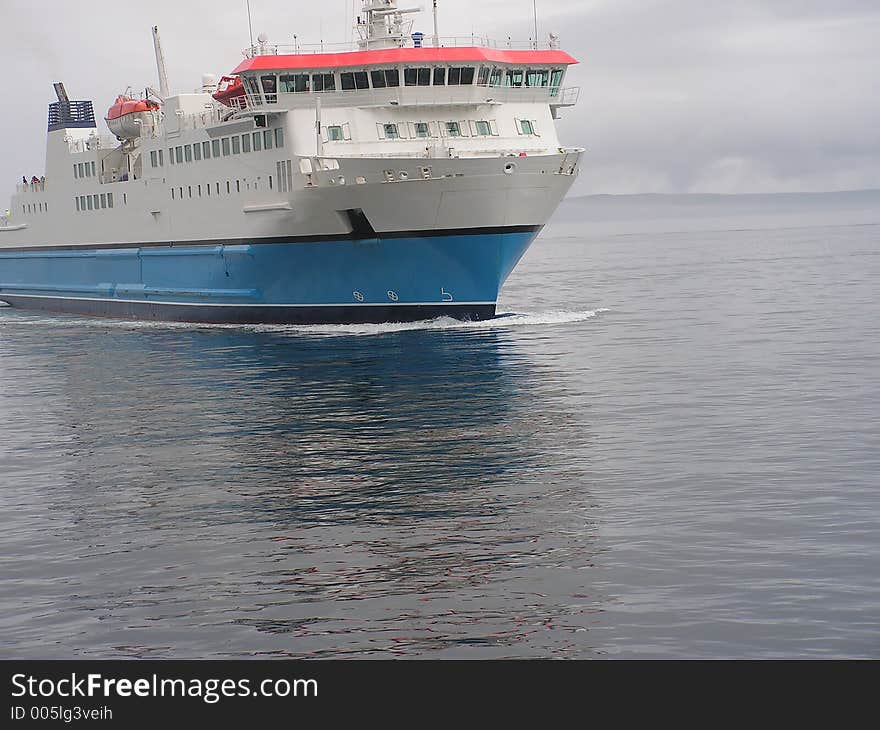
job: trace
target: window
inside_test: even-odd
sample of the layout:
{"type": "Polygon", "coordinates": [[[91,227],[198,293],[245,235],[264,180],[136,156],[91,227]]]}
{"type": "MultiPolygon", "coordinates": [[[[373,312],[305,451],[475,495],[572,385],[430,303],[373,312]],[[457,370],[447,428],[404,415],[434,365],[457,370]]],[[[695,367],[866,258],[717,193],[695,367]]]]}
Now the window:
{"type": "Polygon", "coordinates": [[[221,139],[222,154],[224,157],[229,156],[231,151],[230,148],[230,140],[227,136],[221,139]]]}
{"type": "Polygon", "coordinates": [[[192,186],[188,186],[188,197],[190,198],[194,197],[193,196],[192,186]]]}
{"type": "Polygon", "coordinates": [[[236,180],[236,192],[239,193],[241,192],[240,184],[240,180],[236,180]]]}
{"type": "Polygon", "coordinates": [[[344,72],[340,74],[341,84],[343,92],[344,91],[369,89],[369,83],[368,75],[366,71],[359,71],[355,72],[344,72]]]}
{"type": "Polygon", "coordinates": [[[250,134],[245,134],[241,136],[241,144],[243,153],[249,153],[251,150],[251,138],[250,134]]]}
{"type": "Polygon", "coordinates": [[[96,164],[93,160],[91,163],[91,173],[93,177],[97,176],[96,172],[96,168],[95,166],[96,164]]]}
{"type": "Polygon", "coordinates": [[[202,145],[198,143],[194,143],[192,151],[193,153],[193,157],[195,161],[201,161],[202,155],[202,145]]]}
{"type": "Polygon", "coordinates": [[[282,93],[305,93],[310,92],[311,88],[310,81],[310,76],[307,74],[289,74],[279,76],[279,91],[282,93]]]}
{"type": "Polygon", "coordinates": [[[268,186],[271,191],[273,188],[273,178],[270,174],[268,177],[268,186]]]}
{"type": "Polygon", "coordinates": [[[94,209],[97,210],[99,209],[99,195],[95,193],[92,197],[93,199],[94,209]]]}
{"type": "Polygon", "coordinates": [[[92,197],[90,196],[86,196],[87,208],[90,212],[93,208],[93,204],[92,197]]]}
{"type": "Polygon", "coordinates": [[[508,87],[521,87],[523,84],[523,78],[524,72],[520,69],[516,69],[507,71],[504,85],[508,87]]]}
{"type": "Polygon", "coordinates": [[[549,83],[550,72],[547,70],[528,69],[526,73],[526,86],[531,87],[547,87],[549,83]]]}
{"type": "Polygon", "coordinates": [[[478,85],[484,87],[488,85],[492,68],[483,66],[480,69],[478,80],[478,85]]]}
{"type": "Polygon", "coordinates": [[[185,162],[190,163],[192,162],[192,145],[184,145],[184,156],[185,162]]]}
{"type": "Polygon", "coordinates": [[[433,84],[436,86],[441,86],[446,84],[446,67],[439,67],[434,69],[434,73],[433,84]]]}
{"type": "Polygon", "coordinates": [[[399,130],[397,124],[383,124],[385,138],[390,139],[399,139],[400,137],[399,130]]]}
{"type": "Polygon", "coordinates": [[[404,70],[404,80],[405,86],[429,86],[431,82],[431,68],[408,68],[404,70]]]}
{"type": "Polygon", "coordinates": [[[81,211],[86,211],[87,207],[86,196],[80,196],[80,207],[81,211]]]}
{"type": "Polygon", "coordinates": [[[533,123],[529,120],[519,120],[519,128],[520,134],[525,135],[534,135],[535,131],[533,123]]]}
{"type": "Polygon", "coordinates": [[[84,163],[85,165],[85,175],[86,177],[90,177],[91,176],[89,164],[88,163],[84,163]]]}
{"type": "Polygon", "coordinates": [[[327,127],[328,141],[341,141],[344,139],[342,126],[335,125],[327,127]]]}
{"type": "Polygon", "coordinates": [[[211,141],[211,147],[212,157],[216,158],[220,157],[221,152],[220,145],[220,139],[215,139],[211,141]]]}
{"type": "Polygon", "coordinates": [[[551,89],[551,96],[557,96],[561,85],[564,72],[562,69],[554,69],[551,73],[551,79],[550,83],[551,89]]]}
{"type": "Polygon", "coordinates": [[[102,209],[106,209],[107,205],[106,198],[106,194],[101,194],[100,197],[100,204],[102,209]]]}
{"type": "Polygon", "coordinates": [[[448,85],[473,85],[475,74],[475,67],[463,67],[461,68],[449,68],[448,85]]]}
{"type": "Polygon", "coordinates": [[[202,187],[200,183],[197,187],[197,189],[198,197],[202,197],[202,187]]]}
{"type": "Polygon", "coordinates": [[[179,194],[179,196],[181,200],[184,198],[183,188],[182,186],[178,188],[179,194]]]}
{"type": "Polygon", "coordinates": [[[208,197],[212,196],[211,195],[211,184],[209,183],[205,186],[206,188],[206,192],[208,197]]]}
{"type": "Polygon", "coordinates": [[[215,183],[216,187],[216,194],[219,195],[220,195],[220,183],[218,182],[215,183]]]}
{"type": "Polygon", "coordinates": [[[491,129],[490,125],[488,121],[476,121],[475,126],[476,136],[491,136],[491,129]]]}
{"type": "Polygon", "coordinates": [[[206,161],[211,158],[211,141],[206,141],[202,143],[202,148],[203,157],[206,161]]]}
{"type": "Polygon", "coordinates": [[[312,78],[312,87],[315,92],[330,92],[336,90],[335,75],[331,73],[332,74],[314,74],[312,78]]]}
{"type": "Polygon", "coordinates": [[[158,149],[158,156],[159,166],[162,167],[164,166],[164,150],[160,149],[159,151],[158,149]]]}
{"type": "Polygon", "coordinates": [[[151,151],[150,154],[151,167],[156,168],[158,164],[158,160],[157,153],[156,151],[151,151]]]}
{"type": "Polygon", "coordinates": [[[425,122],[417,122],[414,126],[415,136],[418,138],[426,138],[430,137],[430,131],[429,124],[425,122]]]}
{"type": "Polygon", "coordinates": [[[80,210],[80,200],[78,196],[75,200],[76,211],[79,212],[80,210]]]}
{"type": "Polygon", "coordinates": [[[171,165],[175,164],[174,148],[169,148],[169,164],[171,165]]]}
{"type": "Polygon", "coordinates": [[[240,141],[240,137],[237,135],[231,138],[232,144],[232,155],[236,155],[241,153],[240,141]]]}
{"type": "Polygon", "coordinates": [[[447,122],[445,126],[446,130],[447,136],[452,137],[461,137],[461,130],[459,122],[447,122]]]}
{"type": "Polygon", "coordinates": [[[373,88],[391,88],[400,86],[399,69],[379,69],[371,72],[372,84],[373,88]]]}
{"type": "Polygon", "coordinates": [[[261,76],[261,81],[263,93],[267,104],[273,104],[277,103],[277,83],[276,76],[273,74],[261,76]]]}
{"type": "Polygon", "coordinates": [[[77,166],[75,163],[73,166],[74,179],[78,178],[78,171],[77,166]]]}
{"type": "Polygon", "coordinates": [[[253,151],[257,152],[261,151],[261,132],[252,132],[253,151]]]}
{"type": "Polygon", "coordinates": [[[107,194],[107,200],[108,208],[112,209],[114,207],[113,194],[112,192],[108,193],[107,194]]]}
{"type": "Polygon", "coordinates": [[[77,164],[78,171],[78,175],[79,179],[84,177],[84,171],[82,162],[77,164]]]}
{"type": "Polygon", "coordinates": [[[178,145],[175,149],[175,153],[176,163],[182,164],[183,160],[183,147],[178,145]]]}
{"type": "Polygon", "coordinates": [[[275,128],[275,147],[278,149],[282,149],[284,146],[284,136],[282,128],[275,128]]]}
{"type": "Polygon", "coordinates": [[[175,190],[172,186],[171,191],[171,196],[172,200],[175,200],[175,190]]]}
{"type": "Polygon", "coordinates": [[[271,150],[273,147],[273,135],[272,130],[264,130],[263,135],[263,145],[265,150],[271,150]]]}
{"type": "Polygon", "coordinates": [[[231,191],[230,181],[226,181],[226,191],[228,195],[229,193],[230,195],[231,191]]]}
{"type": "Polygon", "coordinates": [[[127,205],[127,193],[123,193],[123,204],[126,205],[127,205]]]}

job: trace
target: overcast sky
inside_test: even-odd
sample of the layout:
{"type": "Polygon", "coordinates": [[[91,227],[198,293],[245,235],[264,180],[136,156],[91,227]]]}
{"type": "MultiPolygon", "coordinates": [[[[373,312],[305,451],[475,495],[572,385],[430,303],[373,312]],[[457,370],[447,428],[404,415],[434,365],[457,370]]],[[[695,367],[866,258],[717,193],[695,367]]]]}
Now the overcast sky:
{"type": "MultiPolygon", "coordinates": [[[[880,0],[538,0],[540,38],[557,31],[564,47],[581,61],[565,82],[582,88],[579,106],[567,111],[559,127],[563,144],[588,148],[587,162],[574,193],[823,191],[880,187],[880,0]]],[[[173,90],[190,91],[199,85],[202,72],[221,74],[236,67],[249,40],[245,0],[213,0],[209,3],[155,0],[143,3],[0,0],[0,59],[5,70],[0,161],[0,194],[5,201],[18,178],[43,173],[46,107],[54,98],[51,82],[63,79],[72,98],[90,98],[101,115],[125,87],[157,86],[150,27],[160,25],[173,90]]],[[[290,42],[295,33],[302,42],[339,42],[349,39],[353,0],[251,0],[255,33],[266,31],[274,43],[290,42]]],[[[440,0],[440,34],[526,39],[532,35],[532,0],[440,0]]],[[[417,28],[431,33],[430,12],[417,19],[417,28]]],[[[403,0],[401,6],[430,5],[430,0],[403,0]]]]}

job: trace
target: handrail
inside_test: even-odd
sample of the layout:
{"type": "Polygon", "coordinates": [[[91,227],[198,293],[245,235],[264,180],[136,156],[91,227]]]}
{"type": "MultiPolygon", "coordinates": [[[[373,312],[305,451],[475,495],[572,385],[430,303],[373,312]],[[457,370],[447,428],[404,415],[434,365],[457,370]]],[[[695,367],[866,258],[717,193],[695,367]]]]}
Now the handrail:
{"type": "MultiPolygon", "coordinates": [[[[443,48],[473,47],[508,50],[559,50],[558,41],[552,40],[536,43],[532,40],[526,41],[514,41],[509,37],[505,40],[499,40],[483,36],[469,35],[471,36],[458,36],[440,37],[436,46],[430,42],[431,38],[427,36],[421,47],[430,48],[438,47],[443,48]]],[[[247,58],[269,55],[308,55],[353,52],[364,50],[359,42],[345,42],[347,43],[293,44],[260,44],[244,49],[241,53],[247,58]]],[[[413,41],[407,39],[406,43],[399,47],[408,48],[416,47],[413,41]]]]}

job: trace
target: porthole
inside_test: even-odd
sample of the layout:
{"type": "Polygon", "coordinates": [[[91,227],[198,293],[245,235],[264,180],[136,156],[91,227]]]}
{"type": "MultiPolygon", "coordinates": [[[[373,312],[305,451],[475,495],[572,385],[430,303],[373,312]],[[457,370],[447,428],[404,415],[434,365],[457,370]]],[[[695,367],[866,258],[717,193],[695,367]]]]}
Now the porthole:
{"type": "Polygon", "coordinates": [[[400,171],[399,174],[399,180],[404,181],[408,180],[409,176],[408,172],[404,171],[400,171]]]}
{"type": "Polygon", "coordinates": [[[503,170],[505,174],[510,175],[514,173],[517,167],[516,163],[510,162],[505,165],[503,170]]]}

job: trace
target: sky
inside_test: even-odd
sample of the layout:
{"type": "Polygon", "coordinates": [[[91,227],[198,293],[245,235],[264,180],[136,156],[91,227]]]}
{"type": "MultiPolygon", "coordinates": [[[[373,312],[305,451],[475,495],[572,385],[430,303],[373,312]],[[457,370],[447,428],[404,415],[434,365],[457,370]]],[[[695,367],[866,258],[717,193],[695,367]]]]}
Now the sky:
{"type": "MultiPolygon", "coordinates": [[[[562,143],[587,148],[587,158],[573,194],[796,192],[880,188],[880,0],[537,0],[539,38],[556,31],[564,48],[582,62],[571,70],[565,84],[582,87],[578,106],[564,111],[559,127],[562,143]]],[[[144,3],[0,0],[0,60],[6,71],[0,123],[0,198],[7,199],[21,175],[43,174],[46,107],[55,98],[51,82],[64,80],[71,98],[93,99],[99,115],[128,87],[158,86],[150,28],[160,26],[173,91],[193,91],[204,73],[223,74],[236,66],[249,43],[246,0],[213,0],[209,3],[157,0],[144,3]]],[[[251,0],[254,33],[266,32],[272,42],[341,42],[350,39],[354,0],[251,0]]],[[[527,40],[533,35],[533,0],[439,0],[440,35],[476,35],[527,40]]],[[[431,33],[430,0],[402,0],[401,7],[426,6],[415,27],[431,33]]]]}

